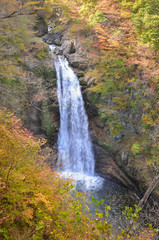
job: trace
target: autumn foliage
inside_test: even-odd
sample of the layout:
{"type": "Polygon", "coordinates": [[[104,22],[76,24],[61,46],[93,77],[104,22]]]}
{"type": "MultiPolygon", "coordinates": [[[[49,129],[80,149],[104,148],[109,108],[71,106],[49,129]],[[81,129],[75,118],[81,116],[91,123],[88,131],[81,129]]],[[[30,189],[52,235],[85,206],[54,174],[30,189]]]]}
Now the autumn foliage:
{"type": "Polygon", "coordinates": [[[6,239],[70,239],[72,234],[72,226],[69,222],[74,223],[74,213],[72,213],[71,206],[73,209],[73,202],[71,197],[68,193],[72,186],[70,182],[59,179],[56,173],[44,164],[43,158],[41,154],[40,146],[45,142],[43,139],[37,140],[26,129],[22,128],[20,120],[15,117],[10,113],[5,110],[0,110],[0,161],[1,171],[0,176],[1,186],[0,190],[1,194],[0,201],[1,201],[0,224],[1,222],[0,234],[1,238],[6,239]],[[65,217],[69,218],[67,224],[65,222],[65,217]],[[68,238],[65,234],[69,236],[68,238]]]}
{"type": "MultiPolygon", "coordinates": [[[[41,152],[40,146],[46,142],[42,139],[38,140],[33,137],[32,134],[22,127],[20,120],[16,118],[13,114],[5,110],[0,110],[0,164],[1,168],[0,177],[0,203],[1,207],[0,216],[0,238],[3,239],[15,240],[22,239],[26,240],[33,239],[37,240],[44,239],[55,239],[59,240],[74,239],[111,239],[111,227],[106,220],[100,220],[104,216],[97,208],[96,213],[97,217],[96,220],[92,220],[88,215],[88,206],[87,211],[84,207],[86,202],[82,194],[73,192],[73,185],[70,180],[64,180],[60,179],[55,171],[50,169],[44,162],[41,152]]],[[[143,229],[143,232],[139,232],[139,237],[131,238],[131,233],[122,230],[119,234],[118,239],[141,239],[144,235],[146,240],[149,235],[152,240],[154,235],[152,230],[143,229]]],[[[128,207],[127,210],[131,215],[136,217],[128,207]]],[[[106,205],[105,210],[107,214],[110,207],[106,205]]],[[[100,201],[96,204],[99,205],[100,201]]]]}

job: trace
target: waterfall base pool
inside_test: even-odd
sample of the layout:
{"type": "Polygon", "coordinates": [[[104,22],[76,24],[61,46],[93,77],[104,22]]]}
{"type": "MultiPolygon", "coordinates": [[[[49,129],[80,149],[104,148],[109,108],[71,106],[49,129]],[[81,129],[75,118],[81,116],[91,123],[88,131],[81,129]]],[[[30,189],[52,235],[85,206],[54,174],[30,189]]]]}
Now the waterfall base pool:
{"type": "Polygon", "coordinates": [[[59,172],[59,176],[62,178],[66,179],[70,178],[73,182],[76,190],[83,193],[85,196],[89,206],[89,210],[92,215],[93,219],[97,217],[95,212],[96,208],[96,204],[91,200],[93,196],[97,204],[102,198],[103,200],[103,204],[98,206],[99,211],[103,213],[104,218],[115,228],[116,228],[120,227],[124,229],[126,226],[128,221],[127,217],[123,215],[123,211],[124,211],[126,206],[131,207],[138,202],[138,199],[136,194],[120,184],[110,180],[109,181],[106,177],[105,179],[98,176],[89,176],[84,174],[68,171],[66,172],[59,172]],[[107,217],[104,216],[105,214],[105,206],[110,206],[111,208],[107,217]]]}
{"type": "Polygon", "coordinates": [[[87,175],[83,173],[67,171],[63,172],[61,172],[60,175],[63,178],[70,178],[73,182],[75,184],[75,188],[79,191],[90,191],[88,192],[95,190],[93,191],[99,190],[103,188],[104,179],[99,176],[96,175],[96,176],[87,175]]]}

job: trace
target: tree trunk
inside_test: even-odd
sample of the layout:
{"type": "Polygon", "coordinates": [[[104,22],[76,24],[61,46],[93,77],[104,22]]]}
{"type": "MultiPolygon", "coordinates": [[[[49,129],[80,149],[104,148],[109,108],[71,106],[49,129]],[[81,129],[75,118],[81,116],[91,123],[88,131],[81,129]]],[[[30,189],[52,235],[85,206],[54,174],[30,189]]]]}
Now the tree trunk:
{"type": "Polygon", "coordinates": [[[138,207],[140,207],[144,206],[148,199],[150,195],[156,186],[159,180],[159,175],[157,175],[153,180],[151,184],[148,188],[143,197],[139,202],[138,205],[138,207]]]}

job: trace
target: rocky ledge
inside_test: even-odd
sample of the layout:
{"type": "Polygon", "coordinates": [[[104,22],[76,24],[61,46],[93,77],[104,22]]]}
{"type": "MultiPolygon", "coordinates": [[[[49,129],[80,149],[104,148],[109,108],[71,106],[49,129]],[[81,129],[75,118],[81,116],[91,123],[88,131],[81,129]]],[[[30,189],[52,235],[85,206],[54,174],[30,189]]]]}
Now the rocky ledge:
{"type": "Polygon", "coordinates": [[[73,39],[71,40],[70,41],[67,30],[63,33],[59,32],[55,33],[50,33],[46,34],[42,37],[43,41],[47,43],[48,44],[54,44],[57,46],[59,46],[55,49],[55,53],[60,55],[63,54],[67,59],[70,65],[71,66],[77,70],[81,70],[83,71],[87,69],[88,65],[88,61],[86,57],[86,53],[84,52],[79,38],[73,39]]]}

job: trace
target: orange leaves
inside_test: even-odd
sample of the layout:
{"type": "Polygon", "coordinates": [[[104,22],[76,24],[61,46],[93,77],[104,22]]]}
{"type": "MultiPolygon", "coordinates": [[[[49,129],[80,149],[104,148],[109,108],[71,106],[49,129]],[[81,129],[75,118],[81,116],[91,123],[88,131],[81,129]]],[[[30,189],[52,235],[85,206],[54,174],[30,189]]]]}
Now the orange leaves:
{"type": "Polygon", "coordinates": [[[1,110],[0,111],[0,148],[1,158],[3,155],[3,159],[9,158],[8,159],[8,163],[14,159],[16,164],[19,164],[19,160],[20,162],[23,158],[28,159],[34,156],[35,158],[35,156],[40,149],[40,145],[42,145],[45,141],[41,140],[37,141],[36,142],[32,134],[26,129],[22,128],[22,124],[19,119],[18,119],[5,111],[1,110]]]}

